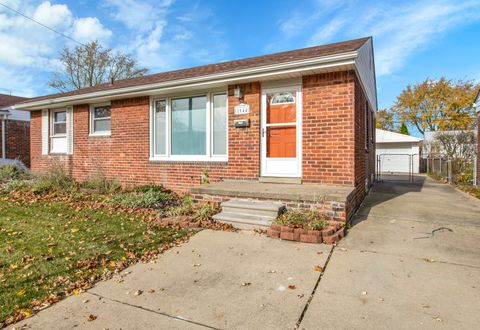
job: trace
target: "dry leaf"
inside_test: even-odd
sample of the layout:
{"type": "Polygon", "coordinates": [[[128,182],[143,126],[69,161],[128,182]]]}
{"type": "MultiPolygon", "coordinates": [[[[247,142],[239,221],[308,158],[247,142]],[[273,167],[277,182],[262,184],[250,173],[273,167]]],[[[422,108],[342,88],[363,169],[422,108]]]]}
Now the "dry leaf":
{"type": "Polygon", "coordinates": [[[322,272],[323,271],[323,267],[319,266],[321,265],[316,265],[314,269],[315,269],[316,272],[322,272]]]}
{"type": "Polygon", "coordinates": [[[97,316],[92,314],[91,314],[87,317],[87,321],[93,321],[97,319],[97,316]]]}
{"type": "Polygon", "coordinates": [[[291,284],[287,286],[289,287],[287,288],[294,290],[292,289],[296,289],[296,286],[292,284],[291,284]]]}

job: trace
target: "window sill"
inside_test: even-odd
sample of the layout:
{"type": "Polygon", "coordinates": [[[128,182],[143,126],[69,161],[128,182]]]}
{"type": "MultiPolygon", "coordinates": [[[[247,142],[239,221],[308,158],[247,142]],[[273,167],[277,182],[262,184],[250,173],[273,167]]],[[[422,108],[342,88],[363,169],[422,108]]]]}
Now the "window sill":
{"type": "Polygon", "coordinates": [[[92,137],[111,137],[111,133],[91,133],[87,136],[92,137]]]}
{"type": "Polygon", "coordinates": [[[187,156],[183,157],[151,157],[149,158],[149,162],[203,162],[207,163],[211,162],[213,163],[218,162],[218,163],[222,162],[224,163],[228,162],[228,157],[202,157],[190,156],[187,156]]]}

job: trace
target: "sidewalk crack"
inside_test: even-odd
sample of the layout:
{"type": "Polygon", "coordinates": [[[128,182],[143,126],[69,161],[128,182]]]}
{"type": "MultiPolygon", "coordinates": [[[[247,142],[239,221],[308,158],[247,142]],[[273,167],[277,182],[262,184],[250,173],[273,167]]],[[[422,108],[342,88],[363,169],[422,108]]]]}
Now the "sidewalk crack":
{"type": "Polygon", "coordinates": [[[112,298],[106,297],[96,293],[86,291],[90,294],[110,301],[111,301],[128,306],[135,308],[136,308],[149,312],[168,317],[177,320],[204,327],[209,329],[220,330],[220,328],[213,327],[202,323],[182,318],[177,316],[173,316],[169,314],[162,312],[157,311],[138,305],[132,304],[125,302],[112,298]]]}

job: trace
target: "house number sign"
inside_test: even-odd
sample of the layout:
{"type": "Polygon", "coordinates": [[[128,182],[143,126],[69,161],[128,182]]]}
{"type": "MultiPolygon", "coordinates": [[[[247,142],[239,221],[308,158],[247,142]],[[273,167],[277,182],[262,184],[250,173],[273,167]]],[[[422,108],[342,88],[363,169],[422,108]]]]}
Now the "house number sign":
{"type": "Polygon", "coordinates": [[[249,112],[249,105],[244,103],[242,103],[234,107],[234,114],[237,115],[248,114],[249,112]]]}

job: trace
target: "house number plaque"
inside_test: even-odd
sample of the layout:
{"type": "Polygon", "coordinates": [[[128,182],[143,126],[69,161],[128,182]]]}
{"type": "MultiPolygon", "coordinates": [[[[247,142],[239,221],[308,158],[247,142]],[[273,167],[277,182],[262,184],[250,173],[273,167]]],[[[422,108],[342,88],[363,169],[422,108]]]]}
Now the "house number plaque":
{"type": "Polygon", "coordinates": [[[237,115],[248,114],[249,112],[249,105],[244,103],[242,103],[234,107],[234,114],[237,115]]]}

